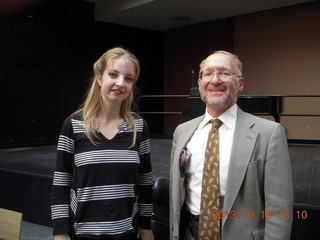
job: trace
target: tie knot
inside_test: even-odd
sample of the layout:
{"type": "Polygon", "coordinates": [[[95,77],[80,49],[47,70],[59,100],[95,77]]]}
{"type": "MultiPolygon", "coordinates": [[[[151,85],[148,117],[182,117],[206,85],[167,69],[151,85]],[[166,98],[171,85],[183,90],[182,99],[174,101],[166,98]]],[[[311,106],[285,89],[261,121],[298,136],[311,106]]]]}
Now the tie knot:
{"type": "Polygon", "coordinates": [[[219,119],[212,119],[208,122],[212,123],[212,127],[215,129],[220,129],[218,128],[222,125],[222,121],[219,119]]]}

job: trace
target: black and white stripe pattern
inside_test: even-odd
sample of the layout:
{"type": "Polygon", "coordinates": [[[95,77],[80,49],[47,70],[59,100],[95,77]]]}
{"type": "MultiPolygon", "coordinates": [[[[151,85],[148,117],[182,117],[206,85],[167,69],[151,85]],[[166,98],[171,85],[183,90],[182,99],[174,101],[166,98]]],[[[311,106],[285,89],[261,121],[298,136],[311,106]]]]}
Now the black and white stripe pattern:
{"type": "Polygon", "coordinates": [[[150,217],[152,216],[153,205],[151,204],[145,204],[139,203],[141,204],[138,204],[140,211],[141,216],[150,217]]]}
{"type": "Polygon", "coordinates": [[[134,190],[134,184],[117,184],[119,185],[98,186],[82,188],[79,188],[77,192],[79,196],[78,201],[81,202],[91,201],[102,200],[114,199],[123,198],[133,198],[135,197],[134,190]]]}
{"type": "Polygon", "coordinates": [[[139,149],[139,155],[147,154],[150,153],[150,141],[148,138],[148,140],[141,142],[139,149]]]}
{"type": "Polygon", "coordinates": [[[57,150],[61,151],[65,151],[71,153],[75,152],[74,151],[74,143],[73,139],[71,139],[66,136],[60,135],[59,138],[57,149],[57,150]]]}
{"type": "Polygon", "coordinates": [[[55,186],[70,186],[72,175],[73,174],[62,172],[60,172],[56,171],[54,175],[53,184],[55,186]]]}
{"type": "Polygon", "coordinates": [[[51,207],[52,213],[52,219],[67,218],[69,215],[69,205],[67,204],[61,204],[59,205],[54,205],[51,207]]]}
{"type": "Polygon", "coordinates": [[[150,142],[146,123],[139,115],[135,119],[137,134],[136,145],[131,148],[133,132],[133,127],[126,122],[120,125],[117,135],[111,140],[104,138],[99,131],[99,125],[93,126],[99,138],[96,144],[92,144],[84,134],[85,125],[80,112],[72,115],[66,119],[62,128],[57,147],[57,161],[53,184],[52,218],[54,223],[54,234],[70,232],[74,228],[76,233],[79,237],[86,236],[120,237],[133,232],[133,218],[138,212],[140,228],[151,229],[152,205],[152,177],[150,155],[150,142]],[[69,218],[77,220],[71,226],[69,218]],[[117,212],[113,212],[115,208],[117,212]]]}
{"type": "Polygon", "coordinates": [[[116,221],[98,222],[100,223],[92,222],[88,222],[76,223],[75,226],[75,231],[79,234],[104,235],[116,235],[121,234],[127,231],[132,230],[132,219],[131,217],[129,218],[116,221]]]}
{"type": "Polygon", "coordinates": [[[74,133],[76,134],[79,133],[84,133],[85,127],[85,122],[81,120],[71,119],[72,124],[74,133]]]}
{"type": "Polygon", "coordinates": [[[76,214],[76,210],[78,206],[78,200],[75,192],[72,188],[70,191],[70,207],[73,212],[73,214],[76,214]]]}
{"type": "Polygon", "coordinates": [[[148,173],[140,174],[138,178],[138,184],[141,185],[148,186],[152,185],[152,176],[151,172],[148,173]]]}
{"type": "Polygon", "coordinates": [[[139,157],[137,152],[136,151],[126,150],[102,150],[98,151],[94,151],[86,152],[75,154],[75,163],[77,167],[78,167],[89,164],[95,164],[116,163],[139,163],[139,157]]]}

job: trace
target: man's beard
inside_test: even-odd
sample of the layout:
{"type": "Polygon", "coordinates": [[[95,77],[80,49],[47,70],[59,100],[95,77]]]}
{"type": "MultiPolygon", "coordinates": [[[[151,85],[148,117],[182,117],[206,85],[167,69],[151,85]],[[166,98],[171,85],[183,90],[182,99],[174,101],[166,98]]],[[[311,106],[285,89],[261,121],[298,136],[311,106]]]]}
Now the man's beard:
{"type": "Polygon", "coordinates": [[[203,102],[210,106],[210,107],[214,109],[218,109],[225,106],[227,102],[227,99],[226,98],[220,99],[212,99],[208,100],[207,97],[208,96],[203,96],[201,93],[201,98],[203,102]]]}
{"type": "Polygon", "coordinates": [[[235,101],[237,101],[238,95],[238,93],[237,86],[234,86],[231,90],[230,94],[221,98],[212,98],[208,99],[207,95],[204,96],[200,91],[200,93],[202,101],[208,105],[210,107],[214,109],[220,109],[234,102],[235,101]]]}

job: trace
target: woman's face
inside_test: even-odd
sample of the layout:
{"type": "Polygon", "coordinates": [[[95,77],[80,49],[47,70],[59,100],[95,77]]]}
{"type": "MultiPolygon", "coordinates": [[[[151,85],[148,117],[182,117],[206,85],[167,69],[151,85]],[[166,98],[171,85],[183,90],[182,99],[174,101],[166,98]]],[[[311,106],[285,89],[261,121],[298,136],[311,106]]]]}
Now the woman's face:
{"type": "Polygon", "coordinates": [[[134,82],[135,74],[133,64],[124,57],[120,57],[113,60],[104,72],[103,75],[98,78],[98,82],[101,88],[102,99],[104,103],[120,103],[129,97],[132,91],[134,82]]]}

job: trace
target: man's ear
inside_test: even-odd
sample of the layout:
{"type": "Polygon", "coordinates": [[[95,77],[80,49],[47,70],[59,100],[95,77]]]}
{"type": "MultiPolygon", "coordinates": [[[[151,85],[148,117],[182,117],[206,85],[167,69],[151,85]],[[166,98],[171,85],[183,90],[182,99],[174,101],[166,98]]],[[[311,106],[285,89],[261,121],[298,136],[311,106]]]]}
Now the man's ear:
{"type": "Polygon", "coordinates": [[[244,78],[242,77],[239,78],[239,83],[238,90],[241,91],[244,89],[244,78]]]}

